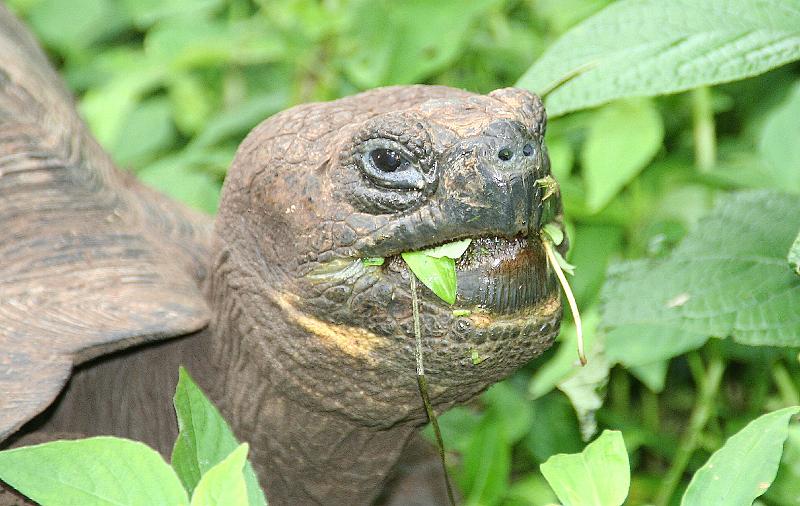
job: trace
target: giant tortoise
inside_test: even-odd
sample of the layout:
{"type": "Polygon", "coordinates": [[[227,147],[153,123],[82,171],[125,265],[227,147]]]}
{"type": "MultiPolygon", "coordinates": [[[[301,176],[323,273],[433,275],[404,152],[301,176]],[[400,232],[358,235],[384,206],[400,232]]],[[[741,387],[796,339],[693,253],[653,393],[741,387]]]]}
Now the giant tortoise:
{"type": "Polygon", "coordinates": [[[113,434],[144,441],[167,454],[177,430],[170,402],[180,364],[186,366],[228,420],[239,438],[251,444],[251,458],[271,505],[368,504],[377,496],[415,430],[427,421],[416,382],[409,275],[399,253],[470,237],[474,240],[457,264],[458,298],[452,307],[422,286],[419,290],[424,354],[431,399],[439,411],[472,398],[550,346],[558,330],[562,309],[558,284],[546,259],[539,233],[543,223],[562,221],[559,195],[545,197],[537,182],[550,173],[544,144],[545,114],[540,98],[522,89],[501,89],[484,96],[442,86],[399,86],[372,90],[331,102],[299,105],[263,121],[243,140],[227,175],[216,220],[194,212],[145,187],[115,165],[83,125],[65,88],[28,31],[0,4],[0,439],[6,446],[63,434],[113,434]],[[375,256],[387,259],[380,267],[361,261],[375,256]],[[473,364],[474,352],[485,360],[473,364]]]}

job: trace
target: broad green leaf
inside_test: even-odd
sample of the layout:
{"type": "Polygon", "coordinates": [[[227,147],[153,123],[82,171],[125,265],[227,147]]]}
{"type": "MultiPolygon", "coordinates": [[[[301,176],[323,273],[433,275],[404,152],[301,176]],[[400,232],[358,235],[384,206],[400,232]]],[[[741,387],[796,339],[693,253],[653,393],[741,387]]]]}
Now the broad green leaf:
{"type": "Polygon", "coordinates": [[[368,88],[390,84],[402,84],[419,82],[445,66],[458,55],[467,39],[468,31],[472,24],[478,21],[492,6],[498,4],[497,0],[478,0],[467,2],[456,0],[439,0],[435,2],[424,0],[411,0],[400,2],[392,0],[362,0],[351,7],[352,15],[349,24],[350,31],[348,39],[353,47],[346,60],[345,67],[351,78],[361,87],[368,88]]]}
{"type": "Polygon", "coordinates": [[[800,275],[800,232],[795,239],[789,251],[787,258],[791,266],[796,273],[800,275]]]}
{"type": "Polygon", "coordinates": [[[586,142],[581,153],[581,161],[587,189],[587,207],[592,211],[598,211],[607,205],[622,188],[644,169],[661,147],[664,131],[661,116],[650,100],[638,99],[615,102],[603,107],[592,117],[586,142]]]}
{"type": "Polygon", "coordinates": [[[775,477],[781,457],[783,446],[788,434],[788,424],[792,416],[800,412],[800,407],[796,406],[779,410],[759,417],[729,439],[694,475],[682,499],[681,506],[748,506],[768,489],[775,477]]]}
{"type": "Polygon", "coordinates": [[[437,258],[429,256],[422,251],[415,251],[401,253],[403,259],[411,270],[423,284],[433,291],[436,295],[449,304],[454,304],[456,297],[456,279],[455,264],[454,260],[448,257],[437,258]]]}
{"type": "Polygon", "coordinates": [[[115,11],[115,4],[107,0],[75,0],[69,3],[58,0],[45,0],[35,4],[29,14],[30,23],[44,42],[65,52],[84,48],[113,29],[120,19],[119,13],[115,11]]]}
{"type": "Polygon", "coordinates": [[[497,416],[500,428],[504,430],[506,439],[510,444],[514,444],[525,436],[532,427],[533,417],[530,402],[523,391],[514,387],[510,381],[505,381],[496,384],[489,388],[481,397],[482,401],[486,404],[488,413],[497,416]]]}
{"type": "Polygon", "coordinates": [[[202,132],[193,139],[188,148],[193,150],[210,146],[231,137],[243,136],[260,122],[288,105],[288,97],[285,91],[275,91],[251,97],[242,103],[220,113],[209,121],[202,132]]]}
{"type": "Polygon", "coordinates": [[[636,359],[627,363],[639,365],[668,358],[700,345],[706,337],[731,337],[737,342],[751,345],[800,346],[800,278],[786,267],[786,254],[800,227],[800,197],[761,190],[736,193],[721,198],[717,206],[689,233],[675,250],[664,259],[628,262],[612,268],[602,294],[602,325],[609,329],[609,356],[615,360],[626,360],[626,355],[636,353],[636,359]]]}
{"type": "Polygon", "coordinates": [[[113,437],[96,437],[74,441],[57,441],[0,452],[0,479],[35,501],[46,506],[151,506],[156,504],[189,505],[189,499],[176,474],[156,451],[141,443],[113,437]]]}
{"type": "Polygon", "coordinates": [[[248,447],[247,443],[243,443],[227,457],[206,472],[201,478],[194,490],[191,500],[191,506],[248,506],[247,489],[243,470],[247,460],[248,447]]]}
{"type": "MultiPolygon", "coordinates": [[[[181,368],[179,372],[179,380],[174,399],[179,428],[179,434],[173,450],[172,463],[186,490],[192,493],[203,475],[233,452],[239,445],[230,428],[217,410],[193,381],[185,369],[181,368]]],[[[266,500],[250,463],[245,464],[244,474],[250,506],[266,506],[266,500]]]]}
{"type": "Polygon", "coordinates": [[[637,0],[623,0],[614,3],[574,27],[553,44],[519,80],[516,85],[542,94],[552,89],[545,99],[549,115],[556,116],[574,110],[595,106],[618,98],[673,93],[702,86],[744,79],[800,58],[800,0],[637,0]]]}
{"type": "Polygon", "coordinates": [[[420,281],[443,300],[449,304],[455,304],[457,285],[454,259],[459,257],[469,246],[471,239],[466,239],[449,243],[425,250],[401,253],[401,255],[409,268],[420,281]]]}
{"type": "Polygon", "coordinates": [[[124,167],[138,166],[151,160],[159,152],[171,146],[175,139],[176,134],[172,120],[171,106],[165,98],[155,98],[140,102],[131,112],[120,126],[120,132],[116,142],[110,146],[111,154],[117,163],[124,167]]]}
{"type": "Polygon", "coordinates": [[[564,506],[617,506],[622,504],[627,496],[630,483],[630,472],[628,456],[621,432],[606,430],[594,441],[585,447],[582,453],[569,455],[565,454],[554,455],[539,467],[542,473],[564,506]]]}
{"type": "Polygon", "coordinates": [[[776,477],[765,497],[773,503],[783,505],[800,504],[800,424],[790,424],[788,437],[784,446],[784,450],[776,477]]]}
{"type": "Polygon", "coordinates": [[[464,503],[467,506],[480,506],[488,504],[495,504],[503,495],[507,489],[510,477],[511,457],[511,446],[506,437],[506,431],[502,428],[500,419],[496,416],[485,416],[481,421],[476,430],[472,431],[472,437],[464,457],[461,472],[457,477],[460,485],[466,496],[464,503]]]}
{"type": "Polygon", "coordinates": [[[768,172],[768,179],[767,183],[770,187],[784,191],[800,192],[800,141],[800,100],[800,84],[794,86],[793,90],[786,101],[773,110],[767,117],[760,134],[759,143],[759,151],[767,166],[768,172]]]}
{"type": "Polygon", "coordinates": [[[180,159],[172,158],[167,158],[153,164],[138,172],[137,176],[145,183],[186,204],[211,214],[215,213],[218,205],[221,183],[205,173],[193,170],[180,159]]]}
{"type": "Polygon", "coordinates": [[[547,484],[543,477],[537,474],[528,474],[512,484],[507,491],[501,504],[506,506],[552,505],[557,503],[557,499],[551,488],[547,484]]]}

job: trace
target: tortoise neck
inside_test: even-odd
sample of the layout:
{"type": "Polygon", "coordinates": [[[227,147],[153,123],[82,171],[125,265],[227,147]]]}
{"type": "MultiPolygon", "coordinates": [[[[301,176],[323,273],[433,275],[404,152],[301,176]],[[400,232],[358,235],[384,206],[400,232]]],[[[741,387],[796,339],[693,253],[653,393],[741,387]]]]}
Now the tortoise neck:
{"type": "Polygon", "coordinates": [[[246,349],[247,342],[218,328],[214,331],[213,360],[219,373],[214,375],[214,384],[205,387],[239,439],[251,443],[250,458],[271,506],[292,505],[369,505],[375,499],[414,431],[412,425],[402,425],[387,429],[365,427],[337,414],[318,410],[299,399],[292,398],[281,391],[279,381],[256,361],[247,359],[257,354],[246,349]]]}
{"type": "Polygon", "coordinates": [[[271,307],[268,301],[259,302],[257,311],[251,309],[244,297],[251,297],[248,280],[238,277],[240,272],[230,267],[229,255],[218,255],[206,289],[213,310],[207,366],[211,368],[199,381],[233,429],[239,440],[250,443],[250,458],[271,506],[292,505],[368,505],[375,499],[418,424],[412,423],[370,426],[348,418],[344,408],[335,411],[320,405],[320,396],[337,403],[335,385],[346,385],[348,371],[318,361],[313,367],[327,370],[330,389],[321,393],[307,377],[311,374],[306,365],[281,351],[280,340],[308,338],[285,325],[278,306],[271,307]]]}

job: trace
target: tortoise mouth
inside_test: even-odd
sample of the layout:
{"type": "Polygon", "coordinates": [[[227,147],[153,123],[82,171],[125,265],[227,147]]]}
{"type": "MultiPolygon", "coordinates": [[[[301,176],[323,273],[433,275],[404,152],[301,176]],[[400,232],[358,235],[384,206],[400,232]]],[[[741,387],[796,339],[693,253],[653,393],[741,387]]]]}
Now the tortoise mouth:
{"type": "MultiPolygon", "coordinates": [[[[516,313],[535,306],[541,301],[551,297],[556,287],[554,279],[549,270],[545,253],[539,237],[519,236],[511,238],[494,236],[474,238],[465,252],[456,262],[457,292],[456,301],[452,309],[461,308],[499,314],[516,313]]],[[[388,258],[387,267],[396,272],[406,272],[406,266],[398,254],[388,258]]],[[[446,304],[424,286],[426,298],[446,304]]]]}

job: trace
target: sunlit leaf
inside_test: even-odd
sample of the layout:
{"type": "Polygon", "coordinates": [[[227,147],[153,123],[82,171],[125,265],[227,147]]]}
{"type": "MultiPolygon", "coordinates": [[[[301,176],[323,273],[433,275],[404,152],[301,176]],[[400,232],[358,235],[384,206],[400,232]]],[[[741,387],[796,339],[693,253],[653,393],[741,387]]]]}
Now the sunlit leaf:
{"type": "Polygon", "coordinates": [[[598,211],[607,205],[611,199],[647,165],[661,147],[664,131],[661,118],[651,101],[643,99],[614,102],[602,108],[592,117],[586,142],[581,153],[581,161],[587,189],[587,206],[592,211],[598,211]]]}
{"type": "MultiPolygon", "coordinates": [[[[172,457],[172,464],[185,488],[191,493],[198,485],[202,476],[230,455],[239,445],[229,426],[184,369],[180,368],[179,380],[174,399],[180,432],[174,446],[172,457]]],[[[244,468],[244,474],[250,506],[266,506],[266,500],[249,461],[244,468]]]]}
{"type": "Polygon", "coordinates": [[[457,287],[455,264],[454,259],[459,257],[469,246],[471,239],[464,239],[425,250],[409,252],[403,252],[401,256],[409,268],[420,281],[444,301],[450,304],[455,303],[457,287]]]}
{"type": "Polygon", "coordinates": [[[248,446],[245,442],[239,446],[227,457],[206,472],[197,484],[191,499],[191,506],[248,506],[247,486],[243,472],[248,452],[248,446]]]}
{"type": "Polygon", "coordinates": [[[800,407],[796,406],[779,410],[759,417],[733,436],[696,472],[685,493],[681,502],[681,506],[750,506],[757,497],[765,493],[774,480],[781,457],[783,446],[788,434],[788,424],[791,417],[800,411],[800,407]]]}
{"type": "Polygon", "coordinates": [[[800,120],[800,84],[793,86],[792,91],[786,101],[770,112],[765,121],[759,140],[759,151],[768,168],[766,186],[785,191],[800,192],[800,141],[800,120]]]}
{"type": "Polygon", "coordinates": [[[540,466],[542,473],[564,506],[620,506],[627,496],[630,483],[630,472],[628,456],[621,432],[605,430],[595,441],[586,446],[582,453],[569,455],[561,454],[553,456],[540,466]]]}
{"type": "Polygon", "coordinates": [[[155,504],[188,505],[189,501],[186,493],[175,473],[156,451],[141,443],[113,437],[96,437],[74,441],[57,441],[0,452],[0,479],[35,501],[46,506],[151,506],[155,504]]]}
{"type": "Polygon", "coordinates": [[[624,0],[614,3],[574,27],[553,44],[519,80],[516,85],[541,93],[551,90],[545,101],[551,116],[601,104],[618,98],[673,93],[701,86],[737,80],[752,76],[800,58],[800,0],[669,0],[624,0]]]}

